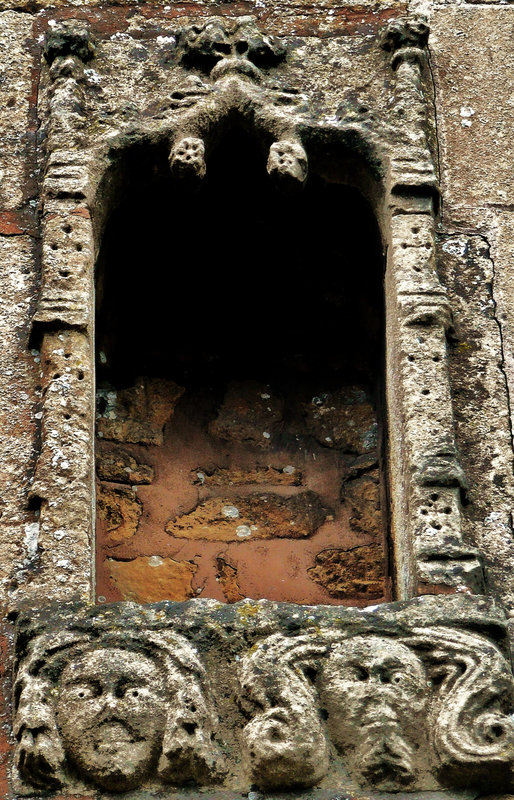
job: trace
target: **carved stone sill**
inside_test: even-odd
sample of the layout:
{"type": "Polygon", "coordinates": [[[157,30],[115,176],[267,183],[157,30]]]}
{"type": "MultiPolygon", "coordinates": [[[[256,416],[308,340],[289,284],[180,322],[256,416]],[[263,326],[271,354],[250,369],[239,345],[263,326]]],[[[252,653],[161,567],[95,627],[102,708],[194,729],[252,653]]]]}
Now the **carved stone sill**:
{"type": "Polygon", "coordinates": [[[450,787],[452,800],[472,800],[485,791],[509,791],[514,760],[513,679],[508,661],[504,617],[493,601],[485,598],[453,595],[359,609],[243,601],[229,607],[207,600],[139,606],[129,603],[93,607],[77,604],[20,614],[17,624],[17,673],[15,683],[16,789],[21,796],[50,791],[87,795],[94,790],[124,792],[144,788],[149,792],[184,788],[184,797],[197,795],[191,787],[212,786],[209,797],[232,798],[234,792],[268,797],[294,790],[294,798],[355,798],[408,797],[440,799],[450,787]]]}

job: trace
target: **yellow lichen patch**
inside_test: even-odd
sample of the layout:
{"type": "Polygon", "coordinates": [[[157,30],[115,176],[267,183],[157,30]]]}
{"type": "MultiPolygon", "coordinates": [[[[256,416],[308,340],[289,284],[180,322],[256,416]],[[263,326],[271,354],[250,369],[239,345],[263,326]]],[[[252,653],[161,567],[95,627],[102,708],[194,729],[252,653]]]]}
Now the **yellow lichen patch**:
{"type": "Polygon", "coordinates": [[[176,561],[170,558],[161,558],[157,555],[148,557],[138,557],[130,561],[118,561],[114,559],[108,559],[109,570],[111,579],[124,599],[142,603],[158,602],[164,600],[185,601],[197,595],[192,586],[192,581],[199,567],[194,562],[186,561],[176,561]]]}

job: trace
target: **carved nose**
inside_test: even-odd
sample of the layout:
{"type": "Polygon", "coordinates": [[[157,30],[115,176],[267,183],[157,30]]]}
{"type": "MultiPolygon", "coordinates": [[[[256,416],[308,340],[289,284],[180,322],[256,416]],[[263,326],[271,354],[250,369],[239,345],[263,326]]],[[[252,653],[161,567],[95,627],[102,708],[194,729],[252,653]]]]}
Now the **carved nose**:
{"type": "Polygon", "coordinates": [[[118,702],[118,698],[116,696],[114,692],[105,692],[101,698],[102,703],[101,703],[103,712],[110,711],[116,708],[118,702]]]}

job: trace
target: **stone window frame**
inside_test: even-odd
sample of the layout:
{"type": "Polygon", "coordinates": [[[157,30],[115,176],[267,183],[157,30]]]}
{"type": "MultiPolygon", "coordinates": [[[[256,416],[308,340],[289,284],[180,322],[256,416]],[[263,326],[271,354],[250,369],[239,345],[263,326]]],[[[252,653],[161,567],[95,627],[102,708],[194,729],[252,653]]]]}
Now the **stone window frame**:
{"type": "MultiPolygon", "coordinates": [[[[451,309],[436,269],[437,178],[429,143],[430,102],[424,90],[425,50],[430,29],[423,18],[407,17],[391,21],[377,42],[389,55],[384,60],[384,82],[392,79],[391,107],[374,118],[345,122],[308,119],[294,108],[281,114],[281,122],[288,138],[308,152],[322,136],[345,145],[368,164],[368,178],[348,176],[371,202],[381,230],[387,256],[385,281],[386,389],[389,461],[390,533],[393,542],[396,595],[401,601],[419,594],[462,591],[483,593],[483,571],[478,551],[464,544],[461,520],[462,499],[467,487],[456,449],[446,338],[451,328],[451,309]]],[[[106,143],[88,142],[85,132],[85,64],[95,56],[95,44],[84,21],[70,20],[55,27],[47,38],[45,53],[48,64],[47,87],[40,107],[48,128],[45,170],[42,185],[42,283],[33,323],[33,339],[40,345],[42,373],[41,444],[31,491],[32,500],[40,506],[40,569],[31,586],[36,597],[94,600],[94,505],[95,501],[94,436],[95,421],[94,266],[106,219],[106,196],[115,190],[116,176],[107,165],[123,157],[123,138],[115,133],[106,143]]],[[[183,131],[165,115],[136,125],[131,132],[132,142],[156,133],[172,145],[183,131]]],[[[266,133],[275,138],[276,117],[263,89],[255,92],[266,133]]]]}

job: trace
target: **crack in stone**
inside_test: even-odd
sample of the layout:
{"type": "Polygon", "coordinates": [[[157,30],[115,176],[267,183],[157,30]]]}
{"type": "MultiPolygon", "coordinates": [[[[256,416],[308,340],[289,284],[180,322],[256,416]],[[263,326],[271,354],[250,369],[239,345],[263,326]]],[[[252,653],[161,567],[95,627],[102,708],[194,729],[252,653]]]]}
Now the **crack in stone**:
{"type": "MultiPolygon", "coordinates": [[[[496,273],[495,262],[491,252],[491,245],[487,237],[482,234],[477,235],[484,241],[487,247],[487,256],[490,261],[491,265],[492,278],[491,283],[491,299],[493,306],[493,318],[497,326],[499,334],[501,359],[499,363],[499,368],[502,374],[505,386],[506,396],[509,415],[509,427],[511,438],[511,442],[514,446],[514,435],[512,417],[512,406],[507,375],[505,367],[506,360],[505,357],[505,345],[502,325],[497,315],[498,305],[495,296],[496,273]]],[[[514,464],[513,467],[514,474],[514,464]]]]}
{"type": "MultiPolygon", "coordinates": [[[[511,442],[511,446],[513,449],[513,457],[511,460],[511,469],[514,475],[514,447],[513,412],[508,379],[505,367],[505,345],[502,325],[497,315],[498,305],[495,296],[496,271],[494,258],[491,253],[491,245],[488,239],[484,234],[474,234],[485,243],[487,249],[487,257],[491,264],[491,269],[492,277],[490,285],[490,295],[493,309],[493,313],[492,317],[497,326],[499,335],[501,360],[497,363],[502,374],[505,387],[506,398],[508,411],[508,420],[511,442]]],[[[514,517],[512,511],[508,516],[510,528],[511,536],[514,539],[514,517]]]]}
{"type": "MultiPolygon", "coordinates": [[[[436,86],[432,64],[432,53],[429,44],[427,44],[427,60],[426,58],[432,88],[433,106],[433,114],[435,133],[437,177],[440,184],[441,181],[441,158],[439,142],[439,132],[438,115],[436,97],[436,86]]],[[[440,209],[441,221],[443,217],[443,205],[444,199],[441,192],[439,199],[440,209]]]]}

